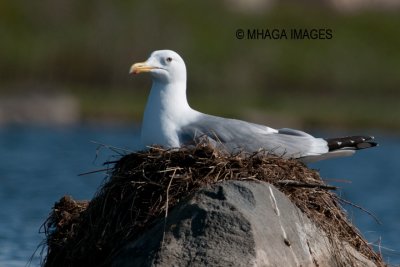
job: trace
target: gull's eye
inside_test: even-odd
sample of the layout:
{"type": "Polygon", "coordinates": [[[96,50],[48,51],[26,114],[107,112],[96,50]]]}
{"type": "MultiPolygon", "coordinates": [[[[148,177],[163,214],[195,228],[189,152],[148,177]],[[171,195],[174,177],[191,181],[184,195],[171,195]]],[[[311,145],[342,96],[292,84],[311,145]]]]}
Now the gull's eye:
{"type": "Polygon", "coordinates": [[[172,61],[172,57],[167,57],[166,60],[168,63],[172,61]]]}

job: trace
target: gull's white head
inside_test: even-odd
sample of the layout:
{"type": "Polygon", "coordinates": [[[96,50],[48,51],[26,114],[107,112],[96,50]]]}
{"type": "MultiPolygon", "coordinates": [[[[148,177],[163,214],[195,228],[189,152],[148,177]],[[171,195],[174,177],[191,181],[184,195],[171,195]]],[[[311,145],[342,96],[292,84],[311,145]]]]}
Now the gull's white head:
{"type": "Polygon", "coordinates": [[[143,72],[150,72],[152,76],[154,81],[163,83],[186,82],[186,67],[184,62],[182,58],[175,52],[171,50],[159,50],[153,52],[148,59],[144,62],[136,63],[131,66],[129,74],[137,74],[143,72]]]}

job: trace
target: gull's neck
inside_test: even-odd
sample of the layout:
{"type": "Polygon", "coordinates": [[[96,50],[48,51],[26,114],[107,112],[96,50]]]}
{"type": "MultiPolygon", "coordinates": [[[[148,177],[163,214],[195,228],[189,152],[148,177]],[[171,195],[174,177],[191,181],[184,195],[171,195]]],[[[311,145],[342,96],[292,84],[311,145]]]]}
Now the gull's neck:
{"type": "Polygon", "coordinates": [[[179,140],[177,132],[179,131],[180,127],[190,122],[197,113],[191,109],[187,101],[186,92],[186,81],[180,82],[167,83],[155,81],[153,79],[153,83],[144,113],[141,136],[142,145],[147,146],[155,144],[161,145],[167,147],[179,147],[179,140]]]}

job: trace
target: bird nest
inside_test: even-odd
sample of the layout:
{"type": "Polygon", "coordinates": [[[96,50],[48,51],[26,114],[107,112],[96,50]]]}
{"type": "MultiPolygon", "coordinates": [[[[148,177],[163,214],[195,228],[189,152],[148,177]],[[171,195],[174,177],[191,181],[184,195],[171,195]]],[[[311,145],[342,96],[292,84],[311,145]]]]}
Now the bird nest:
{"type": "Polygon", "coordinates": [[[266,153],[240,154],[231,155],[217,150],[206,144],[198,144],[197,146],[182,148],[178,150],[168,150],[160,148],[153,148],[148,151],[129,154],[118,160],[110,171],[110,176],[90,202],[75,201],[70,197],[64,197],[56,203],[51,214],[43,226],[45,231],[47,254],[42,266],[109,266],[113,256],[124,243],[135,238],[167,215],[169,210],[202,187],[228,180],[253,180],[271,183],[284,193],[320,228],[324,231],[333,244],[339,265],[350,266],[343,254],[343,244],[348,243],[367,258],[374,262],[379,266],[384,266],[381,256],[372,249],[358,231],[348,220],[344,211],[340,206],[341,200],[332,192],[335,188],[324,183],[317,172],[308,168],[300,162],[271,156],[266,153]]]}

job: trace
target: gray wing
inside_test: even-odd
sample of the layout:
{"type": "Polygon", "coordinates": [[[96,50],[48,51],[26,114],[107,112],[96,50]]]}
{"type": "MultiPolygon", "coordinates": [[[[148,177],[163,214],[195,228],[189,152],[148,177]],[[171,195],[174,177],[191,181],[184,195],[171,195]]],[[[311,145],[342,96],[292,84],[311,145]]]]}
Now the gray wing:
{"type": "Polygon", "coordinates": [[[197,140],[206,136],[209,141],[216,145],[221,144],[230,152],[240,151],[253,152],[263,149],[275,155],[287,158],[298,158],[323,154],[328,152],[327,142],[322,139],[314,137],[304,132],[286,128],[277,130],[261,125],[233,119],[229,119],[203,114],[201,114],[197,120],[182,127],[178,133],[181,144],[190,144],[197,140]]]}

